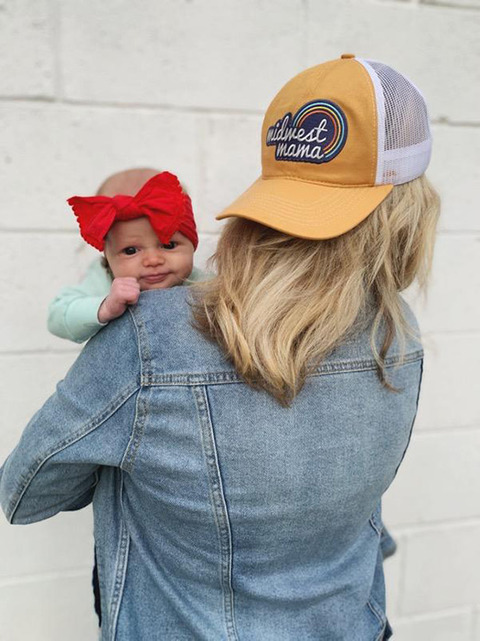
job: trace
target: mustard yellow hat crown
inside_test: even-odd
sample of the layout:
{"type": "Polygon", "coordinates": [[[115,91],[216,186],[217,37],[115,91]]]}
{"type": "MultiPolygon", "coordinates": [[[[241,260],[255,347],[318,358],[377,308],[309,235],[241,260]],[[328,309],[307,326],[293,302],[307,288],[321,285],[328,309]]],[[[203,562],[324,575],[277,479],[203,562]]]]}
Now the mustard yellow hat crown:
{"type": "Polygon", "coordinates": [[[247,218],[295,236],[314,239],[324,239],[341,235],[359,224],[383,201],[395,185],[407,182],[423,174],[429,163],[431,152],[431,135],[425,101],[417,87],[403,75],[383,63],[356,58],[353,54],[343,54],[341,58],[307,69],[290,80],[275,97],[266,112],[262,129],[262,175],[244,194],[217,216],[218,220],[233,216],[247,218]]]}

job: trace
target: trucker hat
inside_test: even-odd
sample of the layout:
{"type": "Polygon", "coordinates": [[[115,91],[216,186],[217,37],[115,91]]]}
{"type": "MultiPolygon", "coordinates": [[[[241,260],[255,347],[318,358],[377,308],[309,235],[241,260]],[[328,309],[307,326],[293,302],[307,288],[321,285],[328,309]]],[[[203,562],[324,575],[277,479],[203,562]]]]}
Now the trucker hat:
{"type": "Polygon", "coordinates": [[[410,181],[423,174],[431,157],[431,136],[425,100],[418,88],[403,75],[383,63],[357,58],[352,54],[343,54],[341,58],[307,69],[290,80],[275,97],[266,112],[262,128],[262,176],[218,216],[217,220],[234,216],[249,219],[294,236],[315,239],[325,239],[338,236],[357,226],[385,199],[394,186],[410,181]]]}

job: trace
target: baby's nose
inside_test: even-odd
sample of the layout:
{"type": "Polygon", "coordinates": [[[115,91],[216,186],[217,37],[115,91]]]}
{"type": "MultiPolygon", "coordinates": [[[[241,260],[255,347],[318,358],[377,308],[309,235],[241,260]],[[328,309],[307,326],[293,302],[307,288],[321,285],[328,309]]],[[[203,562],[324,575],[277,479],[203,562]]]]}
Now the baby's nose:
{"type": "Polygon", "coordinates": [[[160,264],[164,262],[164,252],[160,249],[151,249],[146,251],[144,255],[144,262],[149,265],[155,265],[160,264]]]}

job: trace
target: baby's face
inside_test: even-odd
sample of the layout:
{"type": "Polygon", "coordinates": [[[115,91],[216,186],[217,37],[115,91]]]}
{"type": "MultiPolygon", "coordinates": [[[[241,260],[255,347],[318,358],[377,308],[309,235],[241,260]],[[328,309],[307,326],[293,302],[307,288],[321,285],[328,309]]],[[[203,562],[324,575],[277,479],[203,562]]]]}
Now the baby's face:
{"type": "Polygon", "coordinates": [[[160,289],[169,288],[181,284],[183,280],[189,276],[193,267],[193,258],[194,248],[192,242],[179,232],[175,233],[168,244],[162,244],[155,233],[149,221],[145,216],[137,219],[116,222],[109,231],[105,244],[105,254],[114,277],[133,277],[138,280],[141,290],[160,289]]]}

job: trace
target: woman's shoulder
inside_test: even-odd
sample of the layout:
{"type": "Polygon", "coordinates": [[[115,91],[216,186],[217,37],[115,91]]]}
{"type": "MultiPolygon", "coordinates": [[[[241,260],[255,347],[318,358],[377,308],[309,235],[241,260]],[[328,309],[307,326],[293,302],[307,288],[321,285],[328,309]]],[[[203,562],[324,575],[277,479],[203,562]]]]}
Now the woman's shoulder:
{"type": "Polygon", "coordinates": [[[153,290],[142,292],[136,305],[129,310],[136,327],[140,352],[143,361],[150,361],[152,372],[161,373],[179,373],[183,374],[233,371],[233,367],[225,358],[218,345],[213,341],[208,339],[199,331],[195,329],[191,312],[193,300],[190,287],[177,287],[164,290],[153,290]]]}
{"type": "Polygon", "coordinates": [[[190,305],[189,307],[190,292],[188,287],[175,287],[167,289],[161,289],[142,291],[136,305],[129,308],[135,321],[142,323],[164,324],[166,330],[169,325],[178,326],[179,323],[186,322],[189,316],[190,305]]]}
{"type": "Polygon", "coordinates": [[[400,296],[400,300],[404,317],[411,329],[414,330],[418,337],[420,343],[420,334],[421,334],[417,318],[411,306],[404,297],[400,296]]]}
{"type": "Polygon", "coordinates": [[[190,308],[188,303],[189,297],[189,287],[175,287],[173,288],[142,291],[136,305],[128,308],[136,326],[141,327],[143,331],[147,331],[156,334],[160,332],[165,336],[175,331],[179,331],[180,327],[187,325],[188,321],[190,308]]]}
{"type": "MultiPolygon", "coordinates": [[[[234,372],[233,366],[216,343],[206,338],[202,333],[195,329],[191,313],[192,297],[190,287],[177,287],[166,290],[153,290],[142,293],[136,306],[129,309],[137,330],[140,352],[143,358],[151,361],[153,370],[167,372],[201,373],[214,372],[234,372]]],[[[365,369],[376,369],[376,364],[371,343],[374,315],[370,314],[342,343],[327,356],[319,367],[325,372],[360,368],[365,369]]],[[[418,324],[414,313],[408,303],[402,297],[401,304],[405,319],[411,332],[405,336],[405,343],[402,350],[401,341],[395,336],[387,354],[387,364],[394,364],[402,360],[402,354],[407,361],[417,360],[423,357],[423,353],[418,324]]],[[[376,334],[376,349],[380,351],[385,333],[383,323],[381,323],[376,334]]]]}
{"type": "MultiPolygon", "coordinates": [[[[328,357],[326,363],[339,362],[349,365],[368,366],[377,367],[372,346],[372,339],[379,354],[385,337],[386,325],[382,319],[373,334],[376,313],[377,309],[369,308],[346,338],[328,357]]],[[[386,365],[405,361],[418,360],[423,357],[423,349],[420,330],[415,314],[410,306],[404,298],[400,296],[400,304],[404,320],[408,329],[404,335],[404,342],[397,333],[393,338],[386,356],[386,365]]]]}

